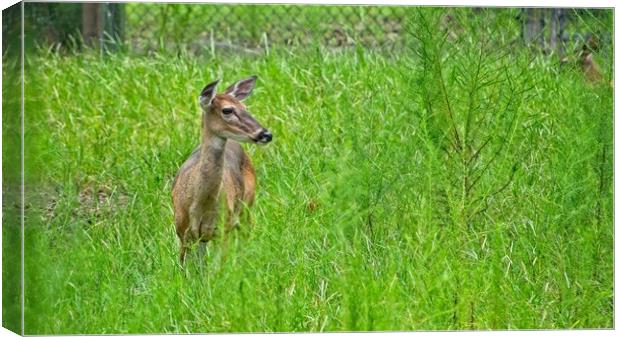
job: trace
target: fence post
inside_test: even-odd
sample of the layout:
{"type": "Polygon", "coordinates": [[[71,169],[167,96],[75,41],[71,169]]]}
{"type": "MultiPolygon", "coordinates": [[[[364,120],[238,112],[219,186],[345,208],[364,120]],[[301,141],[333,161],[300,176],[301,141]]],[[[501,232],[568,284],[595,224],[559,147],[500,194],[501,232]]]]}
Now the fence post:
{"type": "Polygon", "coordinates": [[[104,30],[102,38],[104,46],[107,48],[114,48],[118,47],[118,44],[123,42],[124,34],[124,4],[110,3],[106,3],[103,8],[104,16],[104,30]]]}
{"type": "Polygon", "coordinates": [[[566,22],[566,17],[565,10],[560,8],[552,8],[550,27],[550,33],[549,44],[551,51],[556,51],[560,58],[564,57],[565,51],[564,38],[564,34],[566,22]]]}
{"type": "Polygon", "coordinates": [[[124,11],[123,8],[124,4],[84,3],[82,6],[82,35],[86,44],[92,46],[106,47],[115,46],[117,42],[121,42],[123,38],[124,24],[123,15],[124,11]]]}
{"type": "Polygon", "coordinates": [[[85,44],[92,46],[97,46],[99,45],[103,30],[103,17],[102,8],[103,4],[99,3],[83,3],[82,6],[82,34],[85,44]]]}
{"type": "Polygon", "coordinates": [[[539,43],[542,47],[544,44],[544,28],[545,24],[544,17],[544,9],[536,8],[526,8],[522,10],[522,36],[526,44],[539,43]]]}

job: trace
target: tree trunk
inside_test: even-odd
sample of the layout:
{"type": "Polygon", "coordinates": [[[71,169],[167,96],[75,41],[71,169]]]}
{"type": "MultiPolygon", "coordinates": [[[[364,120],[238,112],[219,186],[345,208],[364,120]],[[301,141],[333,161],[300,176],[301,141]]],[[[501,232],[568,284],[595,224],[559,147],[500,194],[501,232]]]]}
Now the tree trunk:
{"type": "Polygon", "coordinates": [[[545,24],[544,17],[544,9],[538,8],[526,8],[522,10],[522,16],[523,24],[522,35],[525,43],[529,45],[534,44],[540,44],[540,46],[544,46],[544,28],[545,24]]]}
{"type": "Polygon", "coordinates": [[[85,44],[93,46],[98,46],[102,37],[104,24],[102,8],[103,4],[99,3],[84,3],[82,6],[82,34],[85,44]]]}
{"type": "Polygon", "coordinates": [[[552,52],[556,52],[561,59],[565,54],[564,35],[566,20],[565,9],[556,8],[551,10],[551,16],[550,29],[549,46],[552,52]]]}

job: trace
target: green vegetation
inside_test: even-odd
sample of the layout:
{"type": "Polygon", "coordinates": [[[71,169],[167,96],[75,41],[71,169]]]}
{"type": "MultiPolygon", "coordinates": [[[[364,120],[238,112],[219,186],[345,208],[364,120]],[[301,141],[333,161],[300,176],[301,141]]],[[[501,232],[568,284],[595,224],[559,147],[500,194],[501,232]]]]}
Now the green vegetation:
{"type": "MultiPolygon", "coordinates": [[[[461,16],[456,37],[443,36],[440,11],[428,9],[414,12],[410,21],[411,49],[393,58],[361,48],[333,51],[318,47],[294,51],[273,48],[265,55],[216,54],[198,58],[184,54],[137,57],[125,54],[30,54],[26,77],[27,176],[29,205],[26,264],[26,330],[27,334],[398,330],[471,329],[602,328],[613,327],[613,202],[612,181],[613,89],[606,83],[588,84],[577,67],[560,69],[556,60],[514,43],[515,27],[484,17],[461,16]],[[252,210],[256,225],[232,234],[226,247],[221,239],[210,243],[204,262],[190,255],[186,269],[179,268],[171,205],[171,184],[176,171],[199,141],[200,113],[196,98],[203,85],[219,77],[227,84],[250,74],[259,75],[258,87],[246,102],[254,116],[274,133],[274,141],[265,147],[244,146],[253,160],[258,176],[257,204],[252,210]]],[[[611,57],[596,56],[607,79],[611,76],[611,57]]]]}
{"type": "Polygon", "coordinates": [[[317,42],[332,46],[350,46],[354,40],[367,46],[389,45],[394,44],[401,45],[403,17],[414,12],[415,7],[395,6],[329,6],[307,5],[216,5],[154,4],[130,3],[125,7],[126,21],[126,34],[135,50],[188,48],[197,52],[210,49],[213,41],[254,48],[272,44],[305,45],[317,42]],[[205,23],[187,26],[187,21],[205,23]]]}
{"type": "Polygon", "coordinates": [[[2,326],[16,333],[22,333],[21,320],[22,306],[21,297],[22,292],[21,281],[21,175],[21,95],[21,79],[20,54],[18,34],[11,34],[19,31],[18,18],[21,13],[20,3],[2,12],[3,30],[3,39],[2,110],[2,251],[2,326]]]}

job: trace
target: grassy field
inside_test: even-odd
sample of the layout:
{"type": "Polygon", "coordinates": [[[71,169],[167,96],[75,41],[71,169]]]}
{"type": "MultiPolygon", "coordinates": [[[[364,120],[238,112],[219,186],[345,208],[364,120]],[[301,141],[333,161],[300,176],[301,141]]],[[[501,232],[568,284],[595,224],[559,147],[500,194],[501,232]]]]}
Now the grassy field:
{"type": "MultiPolygon", "coordinates": [[[[413,19],[411,48],[394,58],[361,49],[330,51],[318,47],[298,52],[274,49],[267,55],[166,56],[134,57],[120,53],[101,56],[95,53],[64,55],[38,53],[28,58],[26,81],[27,196],[26,327],[27,334],[399,330],[472,329],[605,328],[613,327],[613,91],[608,84],[588,84],[578,69],[559,67],[555,59],[510,43],[500,21],[483,27],[484,17],[471,21],[467,37],[443,44],[438,15],[424,10],[413,19]],[[178,264],[171,205],[171,184],[177,170],[199,141],[200,114],[196,96],[205,84],[219,77],[227,84],[253,73],[259,76],[258,86],[246,103],[255,117],[274,134],[274,141],[265,147],[244,146],[253,160],[258,176],[257,203],[252,211],[257,226],[233,233],[226,248],[220,239],[210,243],[204,262],[193,255],[184,271],[178,264]]],[[[598,56],[606,79],[611,77],[611,60],[598,56]]]]}

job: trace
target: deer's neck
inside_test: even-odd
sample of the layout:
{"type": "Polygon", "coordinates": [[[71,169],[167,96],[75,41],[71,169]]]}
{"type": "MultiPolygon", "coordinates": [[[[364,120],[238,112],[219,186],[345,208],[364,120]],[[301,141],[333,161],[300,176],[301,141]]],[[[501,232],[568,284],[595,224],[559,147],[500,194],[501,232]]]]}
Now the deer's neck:
{"type": "Polygon", "coordinates": [[[210,187],[217,188],[221,185],[224,162],[224,152],[226,143],[226,139],[217,136],[211,133],[208,128],[204,128],[203,135],[200,158],[200,164],[204,179],[204,184],[206,184],[210,187]]]}

